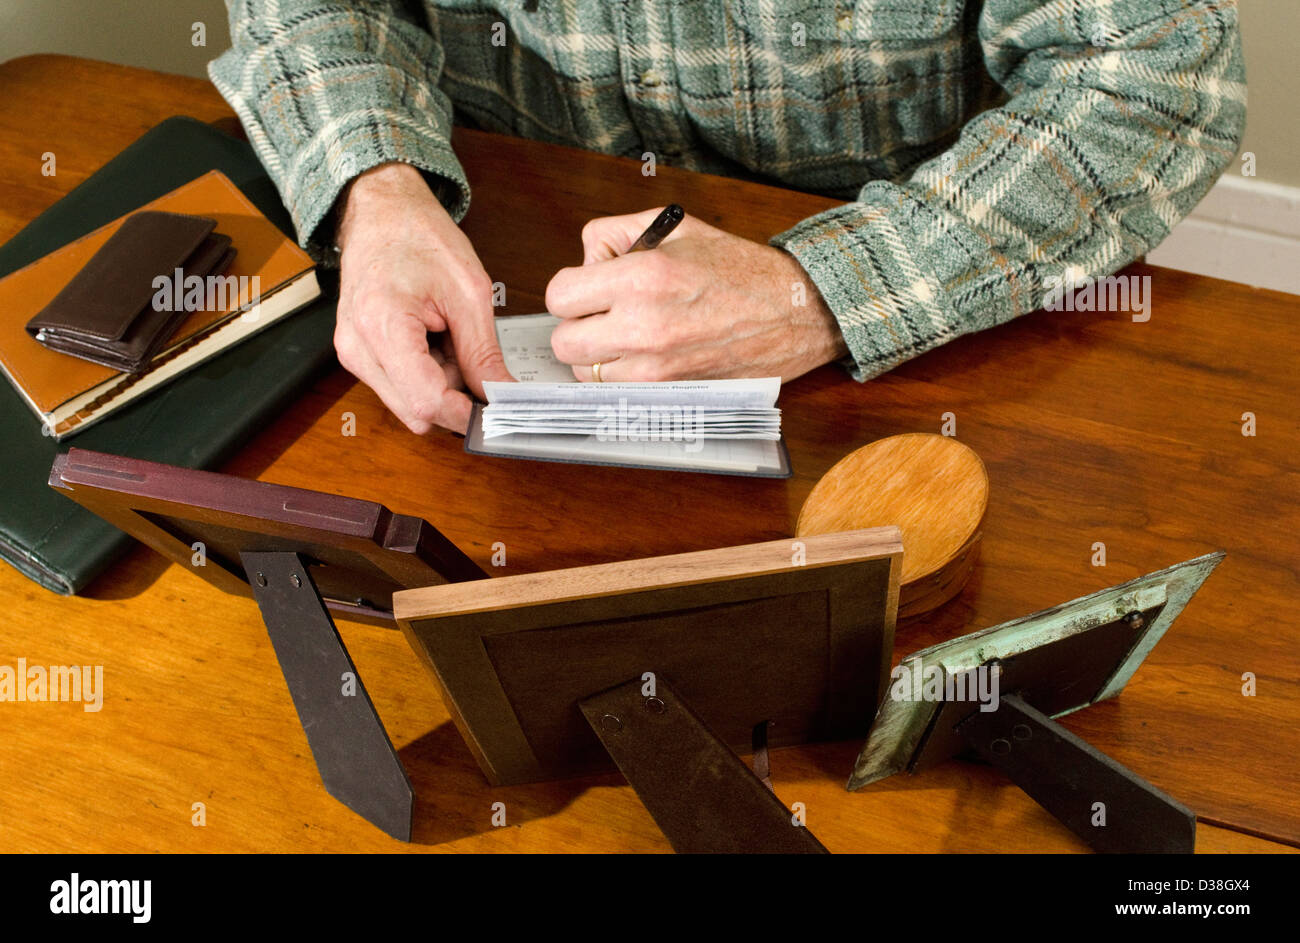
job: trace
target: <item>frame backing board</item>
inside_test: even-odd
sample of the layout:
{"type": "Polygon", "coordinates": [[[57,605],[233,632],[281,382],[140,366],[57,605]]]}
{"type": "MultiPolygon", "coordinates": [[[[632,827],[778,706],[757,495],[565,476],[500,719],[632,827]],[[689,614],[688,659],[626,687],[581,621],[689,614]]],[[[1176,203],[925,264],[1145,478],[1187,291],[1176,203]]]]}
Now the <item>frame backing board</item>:
{"type": "MultiPolygon", "coordinates": [[[[915,680],[930,666],[940,666],[945,679],[997,661],[1001,667],[1000,692],[1017,694],[1048,717],[1059,717],[1118,693],[1225,554],[1211,553],[1026,617],[926,648],[903,658],[900,664],[915,680]],[[1130,613],[1138,613],[1141,619],[1125,619],[1130,613]]],[[[952,728],[979,708],[970,700],[956,702],[892,698],[887,693],[847,786],[852,791],[903,770],[917,772],[966,750],[965,740],[952,728]]]]}
{"type": "Polygon", "coordinates": [[[579,703],[593,694],[649,672],[668,681],[725,743],[740,753],[749,752],[754,724],[769,719],[773,746],[860,736],[868,728],[889,673],[903,549],[897,528],[885,527],[495,579],[476,586],[438,586],[395,593],[394,612],[409,642],[436,677],[448,709],[490,782],[499,785],[565,778],[614,768],[580,712],[579,703]]]}
{"type": "Polygon", "coordinates": [[[331,610],[340,616],[392,627],[392,593],[405,588],[485,578],[487,574],[431,525],[420,518],[394,514],[379,503],[79,449],[56,456],[49,480],[50,486],[226,592],[252,596],[239,556],[242,551],[290,551],[302,554],[310,563],[309,571],[331,610]],[[203,542],[205,564],[194,566],[194,542],[203,542]]]}

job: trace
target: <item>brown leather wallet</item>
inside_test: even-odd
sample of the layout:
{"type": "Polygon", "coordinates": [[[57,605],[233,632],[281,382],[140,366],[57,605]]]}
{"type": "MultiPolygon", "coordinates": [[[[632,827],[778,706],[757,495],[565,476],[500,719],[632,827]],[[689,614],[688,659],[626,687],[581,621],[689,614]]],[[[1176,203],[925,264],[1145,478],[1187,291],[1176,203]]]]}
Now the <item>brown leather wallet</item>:
{"type": "Polygon", "coordinates": [[[192,311],[185,306],[185,279],[220,274],[236,256],[230,238],[215,232],[216,221],[205,217],[147,210],[130,216],[48,305],[26,324],[27,331],[44,346],[125,372],[145,372],[154,356],[192,311]],[[165,292],[154,285],[160,275],[168,279],[165,292]],[[171,287],[179,277],[180,287],[171,287]]]}

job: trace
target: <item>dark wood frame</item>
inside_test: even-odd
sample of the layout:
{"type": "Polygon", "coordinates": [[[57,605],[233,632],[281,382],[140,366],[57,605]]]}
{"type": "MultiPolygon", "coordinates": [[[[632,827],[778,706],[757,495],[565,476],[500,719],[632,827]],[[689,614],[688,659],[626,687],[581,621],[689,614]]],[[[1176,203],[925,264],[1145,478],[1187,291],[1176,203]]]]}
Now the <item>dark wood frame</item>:
{"type": "MultiPolygon", "coordinates": [[[[773,733],[773,745],[859,736],[868,729],[889,672],[903,548],[897,527],[885,527],[494,579],[479,585],[444,585],[395,593],[393,609],[404,634],[436,679],[453,719],[491,784],[505,785],[577,775],[591,770],[558,767],[536,752],[506,690],[511,682],[500,677],[488,650],[489,640],[540,630],[550,632],[566,628],[600,633],[635,619],[650,623],[686,612],[714,611],[724,620],[729,605],[824,593],[827,624],[811,627],[792,618],[779,625],[795,646],[813,638],[824,647],[827,685],[806,703],[789,704],[790,715],[803,723],[786,723],[785,730],[805,729],[811,734],[791,741],[779,727],[773,733]]],[[[586,696],[658,668],[653,653],[641,661],[600,666],[605,675],[591,677],[586,696]]],[[[710,689],[710,680],[689,669],[669,679],[711,726],[715,721],[697,694],[710,689]]],[[[750,731],[717,731],[738,752],[748,752],[750,731]]],[[[673,652],[673,662],[705,664],[708,652],[673,652]]],[[[551,656],[558,668],[567,664],[562,643],[551,656]]],[[[557,710],[579,712],[577,700],[555,706],[557,710]]],[[[733,640],[742,640],[746,625],[734,625],[733,640]]],[[[750,724],[768,720],[757,708],[750,724]]]]}

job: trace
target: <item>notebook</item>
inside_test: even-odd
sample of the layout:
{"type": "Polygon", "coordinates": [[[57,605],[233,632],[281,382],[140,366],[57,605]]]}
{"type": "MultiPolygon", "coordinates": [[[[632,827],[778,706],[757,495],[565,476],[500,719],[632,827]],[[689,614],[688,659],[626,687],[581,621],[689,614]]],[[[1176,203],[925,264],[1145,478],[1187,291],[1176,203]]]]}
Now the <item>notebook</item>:
{"type": "Polygon", "coordinates": [[[779,378],[659,383],[577,384],[570,367],[553,356],[549,337],[559,320],[546,313],[498,318],[495,327],[507,368],[521,383],[485,384],[489,404],[475,403],[465,443],[467,453],[499,457],[761,477],[786,478],[792,473],[775,403],[780,387],[779,378]],[[504,416],[492,416],[504,406],[511,408],[504,416]],[[683,423],[682,412],[692,417],[683,423]]]}
{"type": "Polygon", "coordinates": [[[122,216],[0,280],[0,367],[51,435],[59,440],[84,430],[137,399],[315,300],[320,294],[312,260],[275,226],[219,171],[211,171],[138,209],[203,216],[216,220],[217,230],[229,237],[238,253],[223,274],[222,303],[208,304],[188,315],[143,373],[128,373],[44,347],[27,332],[25,324],[50,302],[136,210],[122,216]],[[253,297],[250,288],[259,285],[259,297],[253,297]]]}
{"type": "MultiPolygon", "coordinates": [[[[332,271],[319,273],[326,294],[290,319],[284,319],[122,408],[72,440],[82,447],[193,468],[213,468],[228,460],[247,439],[268,427],[324,370],[337,369],[332,340],[335,323],[332,271]]],[[[6,276],[211,170],[219,169],[285,234],[293,233],[290,217],[250,145],[194,119],[176,116],[152,128],[0,247],[0,277],[6,276]]],[[[134,544],[131,536],[47,486],[50,468],[61,446],[45,434],[29,405],[9,383],[0,379],[0,439],[5,443],[4,474],[0,476],[0,557],[31,579],[60,594],[79,592],[134,544]]]]}

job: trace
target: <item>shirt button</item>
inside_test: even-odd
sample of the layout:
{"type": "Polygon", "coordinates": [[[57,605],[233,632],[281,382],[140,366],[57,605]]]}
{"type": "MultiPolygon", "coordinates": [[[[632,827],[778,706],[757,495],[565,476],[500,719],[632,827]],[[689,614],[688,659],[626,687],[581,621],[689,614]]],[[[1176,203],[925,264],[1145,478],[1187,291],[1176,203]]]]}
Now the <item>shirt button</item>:
{"type": "Polygon", "coordinates": [[[656,87],[662,84],[663,79],[659,73],[654,69],[648,69],[640,75],[640,84],[646,87],[656,87]]]}
{"type": "Polygon", "coordinates": [[[839,30],[846,32],[850,31],[852,27],[853,19],[851,12],[843,12],[837,19],[836,23],[839,30]]]}

